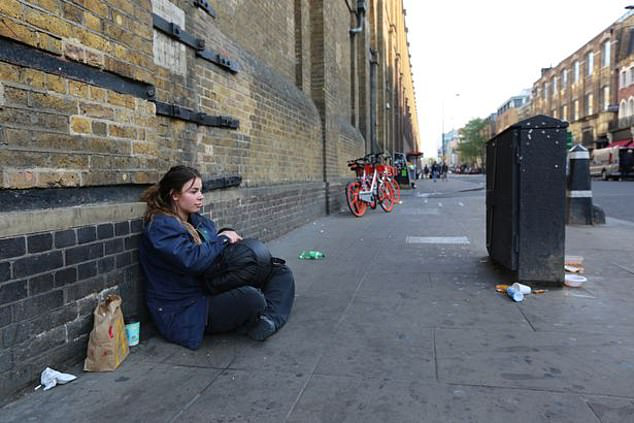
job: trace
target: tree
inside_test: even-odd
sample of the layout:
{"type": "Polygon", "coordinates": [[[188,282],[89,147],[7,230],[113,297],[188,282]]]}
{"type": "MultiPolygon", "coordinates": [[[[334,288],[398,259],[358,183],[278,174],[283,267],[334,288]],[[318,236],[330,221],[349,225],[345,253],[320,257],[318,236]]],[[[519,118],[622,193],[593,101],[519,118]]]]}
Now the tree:
{"type": "Polygon", "coordinates": [[[484,162],[485,146],[486,139],[483,137],[482,133],[486,123],[483,119],[476,118],[469,121],[461,131],[461,141],[457,148],[461,163],[478,164],[480,165],[484,162]]]}

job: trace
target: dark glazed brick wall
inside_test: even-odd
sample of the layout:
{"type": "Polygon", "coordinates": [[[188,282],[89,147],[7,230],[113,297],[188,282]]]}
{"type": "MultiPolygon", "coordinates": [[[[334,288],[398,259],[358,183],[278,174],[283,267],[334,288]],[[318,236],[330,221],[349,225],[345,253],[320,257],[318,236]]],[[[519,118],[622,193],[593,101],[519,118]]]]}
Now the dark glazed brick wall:
{"type": "MultiPolygon", "coordinates": [[[[55,367],[80,360],[84,357],[89,332],[92,326],[92,312],[99,298],[110,292],[119,292],[121,287],[126,287],[124,302],[124,312],[143,317],[141,290],[142,280],[138,267],[135,251],[127,251],[125,260],[119,262],[119,267],[115,267],[115,260],[124,250],[124,245],[137,246],[139,234],[130,231],[131,221],[105,223],[72,229],[34,234],[0,240],[0,398],[9,400],[9,395],[38,377],[45,366],[55,367]]],[[[136,218],[134,228],[139,232],[143,227],[136,218]]]]}

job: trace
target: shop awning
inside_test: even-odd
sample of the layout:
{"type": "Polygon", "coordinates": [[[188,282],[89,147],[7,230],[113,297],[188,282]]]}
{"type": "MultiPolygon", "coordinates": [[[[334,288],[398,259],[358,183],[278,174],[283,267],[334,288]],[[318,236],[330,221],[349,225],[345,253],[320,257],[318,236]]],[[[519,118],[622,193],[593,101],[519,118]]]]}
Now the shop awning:
{"type": "Polygon", "coordinates": [[[614,141],[607,146],[611,147],[622,146],[624,147],[629,146],[634,146],[634,140],[630,138],[631,139],[629,139],[614,141]]]}
{"type": "Polygon", "coordinates": [[[409,152],[405,155],[408,157],[418,157],[423,156],[424,153],[423,152],[413,151],[414,152],[409,152]]]}

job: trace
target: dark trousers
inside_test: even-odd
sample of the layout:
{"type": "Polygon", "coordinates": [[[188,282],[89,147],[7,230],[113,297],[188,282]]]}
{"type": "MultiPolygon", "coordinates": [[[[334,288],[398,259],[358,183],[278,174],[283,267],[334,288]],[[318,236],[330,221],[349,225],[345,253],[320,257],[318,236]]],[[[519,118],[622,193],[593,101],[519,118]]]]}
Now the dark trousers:
{"type": "Polygon", "coordinates": [[[206,333],[217,333],[230,332],[240,328],[245,328],[256,322],[259,315],[264,315],[270,318],[276,325],[276,329],[280,329],[288,320],[294,300],[295,290],[294,278],[290,269],[284,265],[275,265],[270,277],[261,289],[248,286],[243,286],[215,295],[208,297],[209,306],[206,333]]]}

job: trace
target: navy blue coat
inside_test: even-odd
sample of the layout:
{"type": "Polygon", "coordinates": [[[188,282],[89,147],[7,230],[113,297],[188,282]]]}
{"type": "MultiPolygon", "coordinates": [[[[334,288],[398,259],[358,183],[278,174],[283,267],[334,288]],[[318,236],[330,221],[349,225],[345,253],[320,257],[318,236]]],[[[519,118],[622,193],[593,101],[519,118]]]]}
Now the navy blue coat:
{"type": "Polygon", "coordinates": [[[228,240],[226,237],[217,235],[216,227],[211,220],[198,214],[191,214],[190,223],[202,234],[203,242],[199,245],[195,244],[191,236],[176,217],[159,214],[145,224],[143,236],[139,248],[139,260],[145,276],[145,299],[151,316],[159,331],[167,340],[195,350],[202,344],[208,313],[208,299],[203,290],[200,276],[214,261],[223,250],[228,240]]]}

